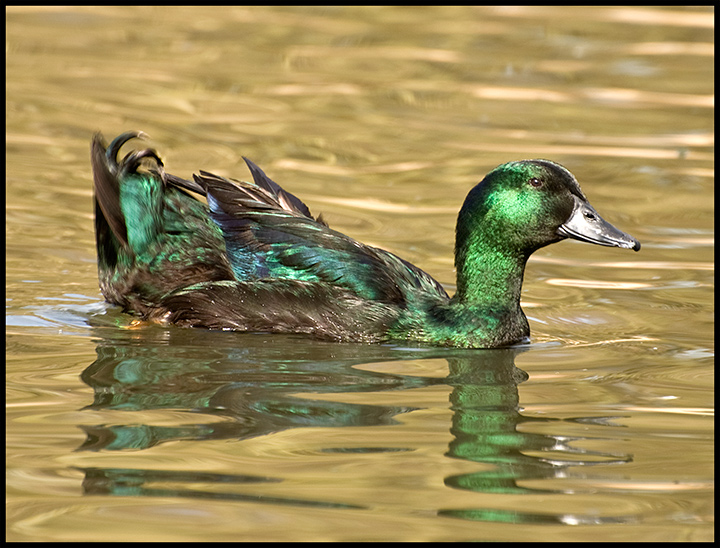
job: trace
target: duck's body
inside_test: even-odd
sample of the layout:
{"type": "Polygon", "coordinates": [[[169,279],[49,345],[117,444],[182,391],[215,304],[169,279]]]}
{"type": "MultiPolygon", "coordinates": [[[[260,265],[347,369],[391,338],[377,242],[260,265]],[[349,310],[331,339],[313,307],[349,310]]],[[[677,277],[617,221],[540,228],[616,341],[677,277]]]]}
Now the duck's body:
{"type": "Polygon", "coordinates": [[[125,133],[107,147],[98,134],[93,141],[92,150],[100,287],[107,300],[145,319],[205,328],[309,334],[325,339],[372,342],[406,339],[435,345],[486,348],[509,345],[529,340],[530,329],[519,302],[525,263],[532,252],[545,245],[570,237],[604,245],[640,249],[637,241],[606,223],[592,210],[572,175],[559,165],[543,160],[515,162],[498,167],[470,192],[458,219],[456,250],[457,292],[451,299],[439,283],[423,271],[391,253],[361,243],[329,228],[321,219],[314,219],[306,205],[271,181],[258,167],[246,159],[255,183],[233,181],[203,172],[191,182],[165,173],[160,159],[152,149],[129,153],[121,162],[116,161],[120,147],[139,133],[125,133]],[[157,168],[139,172],[142,158],[153,158],[157,168]],[[190,191],[207,197],[207,204],[190,195],[190,191]]]}

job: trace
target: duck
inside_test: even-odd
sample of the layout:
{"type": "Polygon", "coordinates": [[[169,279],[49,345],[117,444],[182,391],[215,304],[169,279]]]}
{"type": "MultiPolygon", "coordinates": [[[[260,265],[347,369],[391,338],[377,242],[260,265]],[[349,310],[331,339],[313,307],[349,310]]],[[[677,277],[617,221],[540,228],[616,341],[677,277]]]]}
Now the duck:
{"type": "Polygon", "coordinates": [[[455,249],[456,290],[452,298],[438,281],[416,266],[390,252],[360,242],[329,227],[321,216],[314,217],[305,203],[270,179],[255,163],[243,157],[254,181],[241,181],[202,171],[188,179],[169,174],[155,148],[136,148],[120,158],[120,149],[130,140],[148,138],[142,131],[124,132],[107,145],[101,133],[93,136],[91,147],[99,285],[105,300],[146,322],[220,330],[298,334],[340,342],[378,343],[409,342],[425,345],[467,348],[495,348],[529,343],[531,330],[520,303],[525,266],[532,252],[565,239],[640,251],[641,242],[604,220],[590,204],[572,173],[558,163],[543,159],[513,161],[497,166],[469,191],[457,217],[455,249]]]}

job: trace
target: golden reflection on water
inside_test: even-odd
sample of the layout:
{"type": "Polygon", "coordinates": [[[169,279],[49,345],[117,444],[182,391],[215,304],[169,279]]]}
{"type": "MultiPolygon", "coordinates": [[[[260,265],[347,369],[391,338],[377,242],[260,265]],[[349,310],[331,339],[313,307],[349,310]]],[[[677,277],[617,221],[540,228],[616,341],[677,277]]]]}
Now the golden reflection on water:
{"type": "Polygon", "coordinates": [[[6,10],[7,501],[6,535],[9,540],[278,540],[410,540],[681,541],[713,539],[713,454],[714,250],[714,12],[711,8],[487,6],[403,7],[14,7],[6,10]],[[530,260],[524,295],[534,341],[515,355],[428,355],[427,349],[330,345],[300,339],[176,330],[140,324],[101,303],[97,285],[88,148],[90,136],[99,129],[109,138],[131,128],[147,131],[170,171],[184,177],[202,168],[242,179],[248,176],[240,155],[251,157],[279,184],[331,217],[333,228],[408,258],[452,288],[455,217],[467,192],[494,166],[512,159],[545,156],[571,169],[599,213],[643,242],[640,254],[566,242],[543,249],[530,260]]]}
{"type": "MultiPolygon", "coordinates": [[[[598,267],[657,270],[675,270],[686,271],[691,270],[714,271],[714,263],[688,262],[641,261],[633,262],[624,262],[620,261],[604,262],[582,260],[582,265],[598,267]]],[[[568,266],[577,265],[579,261],[568,259],[564,259],[556,257],[533,257],[532,261],[536,263],[543,263],[568,266]]],[[[694,239],[684,240],[684,243],[690,244],[710,246],[713,244],[713,240],[703,239],[694,239]]]]}
{"type": "Polygon", "coordinates": [[[320,165],[311,162],[285,159],[275,163],[275,167],[283,169],[294,170],[311,173],[317,173],[327,175],[337,175],[350,176],[359,173],[375,173],[379,174],[388,173],[405,172],[415,170],[421,170],[431,168],[432,164],[425,162],[406,162],[378,165],[377,164],[350,168],[337,165],[320,165]]]}
{"type": "MultiPolygon", "coordinates": [[[[533,147],[534,154],[549,157],[564,155],[591,156],[622,158],[668,159],[673,160],[684,158],[692,160],[712,160],[712,153],[689,152],[674,150],[666,150],[657,148],[617,147],[583,146],[562,144],[564,145],[542,145],[533,147]]],[[[527,148],[520,145],[501,145],[490,143],[477,144],[459,143],[453,143],[457,148],[480,151],[497,151],[501,150],[507,153],[520,154],[527,148]]]]}
{"type": "Polygon", "coordinates": [[[553,278],[553,279],[544,280],[546,284],[560,286],[586,288],[607,289],[624,289],[628,290],[652,287],[652,284],[627,282],[612,282],[596,280],[578,280],[553,278]]]}

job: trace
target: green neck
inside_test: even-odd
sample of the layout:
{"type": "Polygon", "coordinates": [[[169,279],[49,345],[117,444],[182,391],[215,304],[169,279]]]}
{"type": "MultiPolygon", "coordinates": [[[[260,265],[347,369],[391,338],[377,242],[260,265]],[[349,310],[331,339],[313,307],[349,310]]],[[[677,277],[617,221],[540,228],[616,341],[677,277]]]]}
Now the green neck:
{"type": "Polygon", "coordinates": [[[494,308],[519,309],[524,271],[528,256],[525,252],[513,250],[506,245],[499,244],[492,238],[492,234],[486,234],[482,231],[475,231],[468,235],[458,234],[455,262],[457,274],[457,291],[452,300],[456,303],[479,308],[494,308]]]}

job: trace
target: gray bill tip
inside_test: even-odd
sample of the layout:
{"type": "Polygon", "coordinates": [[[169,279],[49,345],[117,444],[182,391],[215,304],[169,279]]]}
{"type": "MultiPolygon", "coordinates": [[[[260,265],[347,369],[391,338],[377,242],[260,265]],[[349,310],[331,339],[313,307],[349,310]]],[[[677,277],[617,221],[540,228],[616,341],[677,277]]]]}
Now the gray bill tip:
{"type": "Polygon", "coordinates": [[[618,229],[601,217],[588,202],[575,197],[575,206],[570,216],[558,229],[558,235],[598,245],[617,247],[640,251],[641,245],[638,240],[626,233],[618,229]]]}

